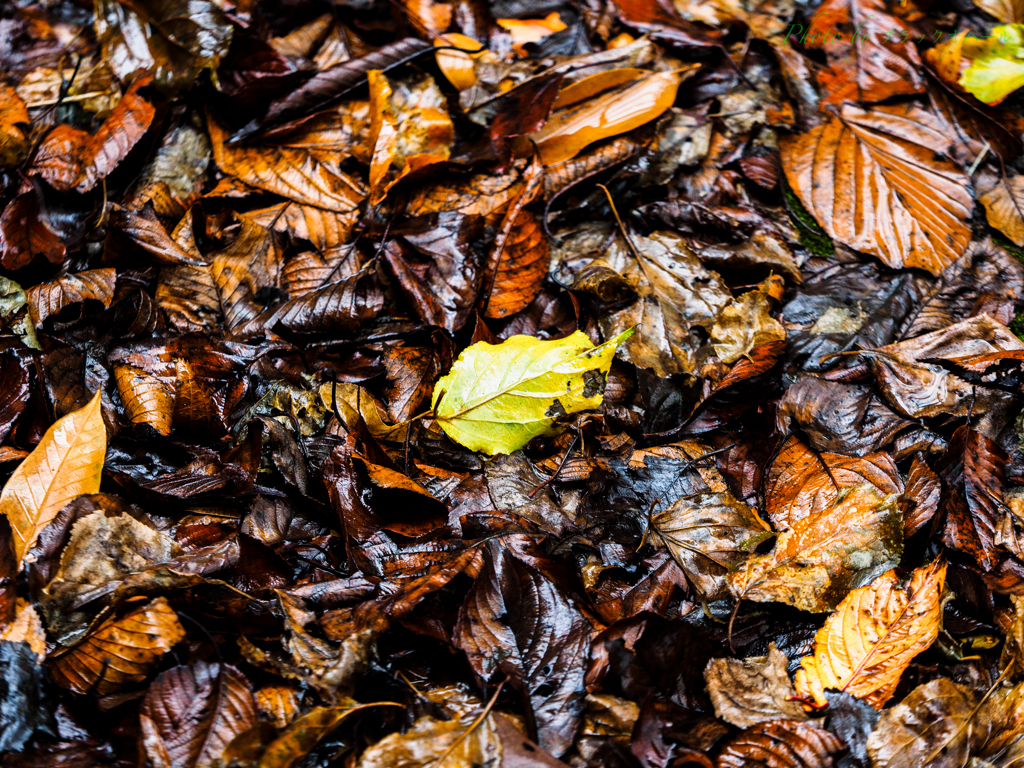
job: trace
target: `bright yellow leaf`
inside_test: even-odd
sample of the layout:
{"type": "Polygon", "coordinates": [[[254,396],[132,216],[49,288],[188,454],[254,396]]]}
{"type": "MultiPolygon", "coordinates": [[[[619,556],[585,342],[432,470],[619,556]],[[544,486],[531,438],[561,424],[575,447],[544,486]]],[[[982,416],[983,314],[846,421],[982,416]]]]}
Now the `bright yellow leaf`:
{"type": "Polygon", "coordinates": [[[996,105],[1024,84],[1024,24],[1009,24],[994,28],[991,35],[983,40],[967,36],[963,41],[962,54],[972,62],[958,82],[964,89],[989,105],[996,105]]]}

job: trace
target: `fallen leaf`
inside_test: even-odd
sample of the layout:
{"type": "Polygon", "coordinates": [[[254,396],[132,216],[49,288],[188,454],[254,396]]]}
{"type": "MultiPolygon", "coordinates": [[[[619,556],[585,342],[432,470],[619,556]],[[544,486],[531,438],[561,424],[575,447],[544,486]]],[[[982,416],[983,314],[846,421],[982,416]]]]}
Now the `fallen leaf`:
{"type": "Polygon", "coordinates": [[[894,495],[884,496],[872,485],[866,483],[851,488],[839,496],[835,505],[796,522],[778,535],[772,553],[752,557],[728,577],[730,589],[737,598],[765,602],[782,602],[813,613],[833,610],[851,590],[871,581],[880,573],[898,564],[903,546],[903,521],[894,495]]]}
{"type": "Polygon", "coordinates": [[[308,754],[320,741],[328,736],[347,718],[354,713],[370,708],[381,706],[401,706],[390,702],[378,702],[362,705],[352,701],[337,707],[316,707],[292,722],[266,749],[259,761],[258,768],[289,768],[308,754]]]}
{"type": "Polygon", "coordinates": [[[119,690],[126,685],[141,682],[160,661],[163,654],[185,637],[185,632],[165,598],[160,597],[118,618],[109,618],[81,641],[60,655],[51,657],[53,680],[60,686],[80,694],[93,693],[103,695],[119,690]]]}
{"type": "Polygon", "coordinates": [[[106,448],[106,432],[100,408],[100,395],[98,391],[86,406],[60,419],[52,425],[29,456],[16,468],[0,494],[0,510],[7,518],[13,530],[15,556],[20,563],[41,532],[67,503],[79,495],[98,493],[106,448]]]}
{"type": "Polygon", "coordinates": [[[780,768],[822,768],[833,765],[834,757],[843,750],[843,743],[833,734],[810,722],[789,720],[776,720],[755,725],[745,729],[725,742],[720,749],[715,768],[746,768],[758,764],[780,768]]]}
{"type": "Polygon", "coordinates": [[[94,136],[65,124],[57,126],[48,134],[35,153],[32,166],[51,186],[62,191],[87,192],[112,173],[149,129],[155,114],[153,106],[136,94],[139,88],[150,84],[152,77],[142,76],[136,79],[94,136]]]}
{"type": "Polygon", "coordinates": [[[623,88],[589,100],[582,104],[553,113],[541,130],[531,135],[543,163],[548,167],[572,159],[583,149],[596,141],[630,131],[661,116],[675,101],[677,90],[682,77],[678,72],[671,71],[650,74],[627,85],[623,88]]]}
{"type": "Polygon", "coordinates": [[[707,601],[718,599],[727,592],[726,575],[746,560],[751,544],[764,539],[771,532],[754,510],[738,501],[728,492],[684,496],[677,500],[666,510],[651,517],[650,525],[654,540],[661,539],[683,571],[695,590],[707,601]]]}
{"type": "Polygon", "coordinates": [[[156,84],[172,92],[190,86],[201,70],[207,68],[213,69],[227,52],[232,35],[232,28],[221,7],[212,0],[134,0],[130,3],[119,0],[96,0],[94,23],[96,37],[103,50],[103,55],[119,79],[125,81],[138,71],[152,71],[156,84]]]}
{"type": "Polygon", "coordinates": [[[0,167],[5,169],[18,165],[24,158],[29,148],[28,139],[23,126],[27,126],[30,122],[29,114],[24,102],[12,86],[4,84],[0,86],[0,135],[0,167]]]}
{"type": "Polygon", "coordinates": [[[903,20],[892,14],[882,0],[828,0],[818,7],[806,32],[806,47],[824,50],[830,66],[819,73],[818,80],[828,96],[822,102],[840,106],[845,102],[878,102],[894,96],[922,93],[926,86],[916,48],[911,39],[912,30],[903,20]]]}
{"type": "Polygon", "coordinates": [[[999,21],[1005,24],[1011,24],[1024,22],[1024,5],[1018,0],[975,0],[975,5],[999,21]]]}
{"type": "Polygon", "coordinates": [[[1021,64],[1019,55],[1024,45],[1024,25],[1014,23],[993,28],[988,38],[965,37],[961,53],[970,61],[970,65],[960,76],[959,84],[968,92],[987,104],[996,106],[1024,84],[1024,64],[1021,64]]]}
{"type": "Polygon", "coordinates": [[[724,308],[718,316],[711,330],[711,339],[717,354],[724,363],[732,363],[741,358],[746,356],[756,347],[786,339],[785,330],[781,323],[769,314],[772,300],[772,289],[770,281],[757,289],[743,294],[724,308]]]}
{"type": "Polygon", "coordinates": [[[497,25],[510,33],[514,50],[521,56],[526,56],[527,52],[524,46],[530,43],[536,43],[545,37],[568,28],[556,11],[541,19],[496,19],[497,25]]]}
{"type": "Polygon", "coordinates": [[[447,50],[439,51],[435,54],[438,67],[453,86],[460,91],[472,87],[477,81],[474,65],[474,60],[479,58],[479,53],[485,50],[485,46],[467,35],[456,33],[451,33],[438,36],[434,43],[435,47],[453,46],[464,50],[459,51],[447,50]]]}
{"type": "Polygon", "coordinates": [[[868,110],[846,103],[835,116],[809,131],[780,141],[783,166],[789,181],[802,203],[834,240],[877,257],[891,267],[919,267],[937,275],[962,255],[970,239],[969,219],[973,208],[967,176],[946,157],[952,148],[931,114],[914,105],[872,107],[868,110]]]}
{"type": "Polygon", "coordinates": [[[815,636],[814,654],[801,660],[802,668],[796,675],[796,689],[801,695],[810,697],[820,706],[826,706],[825,688],[845,691],[879,709],[892,697],[901,676],[915,656],[927,649],[938,637],[946,568],[945,562],[937,560],[931,565],[916,569],[906,587],[902,587],[894,570],[887,571],[870,585],[853,590],[843,600],[815,636]]]}
{"type": "Polygon", "coordinates": [[[44,685],[45,674],[36,654],[28,643],[0,640],[0,663],[5,671],[5,684],[0,706],[0,750],[8,754],[20,752],[24,749],[36,731],[52,734],[54,729],[52,715],[45,703],[44,685]]]}
{"type": "Polygon", "coordinates": [[[1001,232],[1018,246],[1024,246],[1024,175],[993,177],[989,183],[980,180],[978,184],[979,200],[985,208],[987,219],[990,225],[1001,232]]]}
{"type": "Polygon", "coordinates": [[[141,741],[144,749],[154,768],[210,768],[221,765],[222,756],[233,739],[256,724],[256,714],[252,692],[247,681],[240,671],[230,665],[199,662],[193,665],[174,667],[158,676],[148,689],[140,710],[141,741]]]}
{"type": "Polygon", "coordinates": [[[114,368],[115,379],[120,396],[125,405],[129,420],[134,424],[147,424],[160,434],[165,436],[170,434],[174,407],[174,395],[172,390],[157,378],[131,366],[121,365],[114,368]]]}
{"type": "Polygon", "coordinates": [[[585,334],[578,331],[565,339],[545,341],[526,336],[514,336],[496,346],[481,341],[463,351],[449,373],[436,382],[431,402],[437,422],[451,438],[471,449],[489,453],[510,453],[524,446],[535,436],[556,433],[555,420],[561,416],[594,408],[600,405],[609,368],[616,349],[632,332],[628,330],[596,348],[585,334]]]}
{"type": "Polygon", "coordinates": [[[533,213],[511,206],[501,229],[501,247],[498,265],[485,314],[489,318],[503,318],[525,309],[537,296],[547,275],[549,264],[549,248],[547,239],[533,213]]]}
{"type": "Polygon", "coordinates": [[[110,306],[113,299],[117,273],[113,267],[83,271],[76,274],[67,274],[51,282],[37,284],[26,290],[28,300],[30,316],[35,327],[40,327],[47,318],[58,313],[66,307],[90,300],[98,301],[105,306],[110,306]]]}
{"type": "Polygon", "coordinates": [[[502,743],[497,734],[493,715],[487,715],[479,725],[458,720],[440,721],[428,716],[418,719],[407,732],[391,734],[365,750],[359,760],[356,768],[388,768],[399,765],[409,768],[469,768],[473,766],[502,765],[502,743]]]}
{"type": "Polygon", "coordinates": [[[714,705],[716,715],[733,725],[742,728],[774,720],[806,720],[806,715],[798,702],[792,700],[796,695],[787,670],[788,661],[784,653],[778,650],[773,641],[770,645],[767,657],[742,660],[727,658],[715,658],[709,662],[704,672],[708,692],[714,705]]]}
{"type": "Polygon", "coordinates": [[[17,197],[9,203],[0,216],[0,263],[9,269],[19,269],[29,265],[38,254],[52,263],[60,263],[64,260],[66,249],[59,236],[51,230],[40,216],[39,202],[35,192],[28,192],[17,197]]]}

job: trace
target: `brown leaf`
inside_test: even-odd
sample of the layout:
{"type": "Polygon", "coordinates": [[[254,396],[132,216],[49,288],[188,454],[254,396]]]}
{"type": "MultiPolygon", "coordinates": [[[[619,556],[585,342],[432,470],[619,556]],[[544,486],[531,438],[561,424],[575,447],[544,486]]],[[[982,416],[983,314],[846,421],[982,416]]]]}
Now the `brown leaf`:
{"type": "Polygon", "coordinates": [[[327,334],[354,330],[364,322],[377,316],[384,305],[384,298],[374,269],[369,266],[352,276],[336,279],[329,278],[314,291],[285,302],[279,306],[267,322],[267,326],[279,325],[294,332],[327,334]]]}
{"type": "Polygon", "coordinates": [[[299,713],[299,696],[296,689],[285,685],[268,685],[255,692],[256,703],[260,713],[267,717],[277,728],[282,729],[289,725],[299,713]]]}
{"type": "Polygon", "coordinates": [[[147,424],[160,434],[165,436],[170,434],[174,404],[174,392],[157,378],[149,375],[139,369],[126,365],[119,365],[114,368],[115,379],[121,399],[125,404],[128,419],[134,424],[147,424]]]}
{"type": "Polygon", "coordinates": [[[126,685],[142,682],[151,669],[158,664],[163,654],[185,637],[185,632],[165,598],[160,597],[119,618],[113,617],[107,620],[73,647],[51,659],[53,680],[59,685],[80,694],[95,693],[100,696],[119,690],[126,685]]]}
{"type": "Polygon", "coordinates": [[[650,522],[651,530],[664,544],[686,574],[688,580],[703,599],[710,601],[721,598],[726,590],[726,574],[744,562],[751,542],[762,540],[769,532],[769,528],[757,515],[756,511],[738,501],[727,492],[685,496],[677,500],[666,510],[652,517],[650,522]]]}
{"type": "Polygon", "coordinates": [[[437,353],[431,348],[393,345],[385,349],[383,359],[388,384],[385,390],[385,400],[387,404],[389,418],[393,423],[405,422],[425,410],[433,387],[433,383],[441,372],[437,353]]]}
{"type": "Polygon", "coordinates": [[[964,252],[970,240],[969,220],[973,206],[967,176],[944,156],[952,149],[935,118],[921,108],[913,105],[875,107],[868,110],[846,103],[836,116],[803,134],[780,140],[782,159],[787,178],[805,206],[834,240],[877,257],[893,268],[918,267],[938,275],[964,252]]]}
{"type": "Polygon", "coordinates": [[[494,716],[489,715],[469,731],[474,724],[471,716],[460,720],[440,721],[428,716],[418,719],[407,732],[391,734],[365,750],[359,760],[356,768],[389,768],[400,765],[406,768],[468,768],[493,764],[501,764],[502,752],[502,743],[497,734],[494,716]]]}
{"type": "Polygon", "coordinates": [[[716,768],[749,768],[755,765],[762,765],[768,768],[831,768],[834,764],[834,757],[844,749],[843,742],[830,732],[810,722],[789,720],[774,720],[749,727],[730,739],[722,746],[716,762],[716,768]]]}
{"type": "Polygon", "coordinates": [[[85,407],[62,418],[51,426],[30,455],[19,465],[5,485],[0,496],[0,512],[6,516],[14,533],[14,551],[19,563],[42,531],[69,501],[80,495],[98,493],[106,448],[106,432],[100,408],[100,393],[98,392],[85,407]]]}
{"type": "Polygon", "coordinates": [[[496,213],[523,191],[522,165],[500,175],[481,173],[466,178],[461,176],[444,179],[432,185],[425,185],[412,193],[406,205],[406,211],[410,217],[436,213],[460,213],[466,216],[486,216],[496,213]]]}
{"type": "Polygon", "coordinates": [[[766,602],[782,602],[806,611],[821,612],[832,610],[850,590],[870,581],[881,572],[898,564],[903,549],[903,521],[894,495],[883,495],[872,485],[865,483],[849,489],[839,497],[835,505],[796,522],[778,535],[774,549],[769,554],[753,556],[739,569],[728,576],[730,589],[737,598],[766,602]]]}
{"type": "Polygon", "coordinates": [[[37,255],[41,255],[53,263],[61,263],[65,257],[66,249],[59,236],[49,229],[39,215],[39,202],[35,192],[28,192],[17,197],[7,205],[0,217],[0,264],[9,269],[19,269],[29,265],[37,255]]]}
{"type": "Polygon", "coordinates": [[[921,529],[932,519],[939,507],[942,487],[940,479],[936,473],[932,471],[923,457],[919,455],[914,458],[909,470],[904,495],[900,502],[904,515],[905,538],[908,538],[921,529]]]}
{"type": "Polygon", "coordinates": [[[825,689],[845,691],[879,709],[892,697],[901,676],[915,656],[927,649],[937,638],[941,621],[942,599],[946,570],[946,562],[938,560],[913,572],[909,585],[902,587],[894,570],[887,571],[870,585],[854,590],[846,596],[815,636],[814,654],[801,660],[802,668],[796,675],[796,690],[804,696],[813,698],[819,706],[826,706],[825,689]]]}
{"type": "Polygon", "coordinates": [[[807,718],[800,704],[791,700],[795,694],[787,669],[788,661],[784,653],[778,650],[772,641],[767,657],[742,660],[727,658],[718,658],[710,660],[704,672],[708,691],[715,708],[716,715],[733,725],[743,728],[767,721],[782,719],[799,721],[807,718]]]}
{"type": "Polygon", "coordinates": [[[991,176],[987,179],[981,178],[978,183],[979,200],[985,208],[988,223],[1001,232],[1018,246],[1024,246],[1024,176],[1019,175],[1009,176],[991,176]]]}
{"type": "Polygon", "coordinates": [[[986,571],[991,571],[997,564],[999,556],[995,548],[997,534],[1003,519],[1010,513],[1003,500],[1004,472],[1006,453],[997,443],[965,424],[956,430],[937,470],[943,480],[947,495],[939,507],[946,520],[942,539],[946,545],[971,557],[986,571]]]}
{"type": "Polygon", "coordinates": [[[114,268],[102,268],[64,275],[51,282],[41,283],[31,287],[26,292],[29,303],[29,311],[34,327],[40,327],[47,317],[58,314],[65,307],[91,300],[100,301],[105,307],[109,307],[113,299],[117,273],[114,268]]]}
{"type": "Polygon", "coordinates": [[[36,152],[32,166],[51,186],[62,191],[87,192],[113,171],[148,130],[155,113],[153,106],[137,95],[138,89],[151,83],[152,76],[143,76],[136,79],[95,135],[67,125],[59,125],[49,133],[36,152]]]}
{"type": "Polygon", "coordinates": [[[196,258],[170,237],[150,206],[137,213],[118,207],[111,212],[109,221],[111,227],[119,230],[143,250],[150,254],[156,263],[170,266],[182,264],[197,266],[205,266],[204,262],[196,258]]]}
{"type": "Polygon", "coordinates": [[[1024,4],[1019,0],[975,0],[975,5],[999,21],[1005,24],[1011,24],[1024,22],[1024,4]]]}
{"type": "Polygon", "coordinates": [[[743,357],[747,357],[754,348],[785,340],[786,332],[781,323],[769,314],[772,304],[773,292],[778,289],[777,295],[781,295],[782,279],[777,276],[768,280],[757,289],[743,294],[722,309],[711,330],[711,340],[717,354],[723,363],[732,363],[743,357]]]}
{"type": "Polygon", "coordinates": [[[154,768],[213,768],[220,765],[224,752],[233,739],[256,724],[256,713],[250,684],[238,669],[225,664],[208,664],[201,661],[191,666],[175,667],[160,674],[148,689],[140,710],[141,743],[154,768]]]}
{"type": "Polygon", "coordinates": [[[901,19],[891,14],[883,0],[826,0],[816,11],[806,33],[807,47],[825,50],[831,68],[819,72],[818,80],[828,95],[824,102],[841,106],[845,102],[877,102],[896,96],[924,92],[926,87],[915,45],[910,38],[912,31],[901,19]]]}
{"type": "Polygon", "coordinates": [[[883,494],[901,494],[903,487],[896,464],[887,453],[872,453],[862,457],[851,457],[830,453],[816,453],[796,436],[790,436],[778,451],[765,477],[764,486],[766,510],[774,525],[780,530],[790,527],[798,521],[833,505],[842,490],[866,482],[872,484],[883,494]]]}

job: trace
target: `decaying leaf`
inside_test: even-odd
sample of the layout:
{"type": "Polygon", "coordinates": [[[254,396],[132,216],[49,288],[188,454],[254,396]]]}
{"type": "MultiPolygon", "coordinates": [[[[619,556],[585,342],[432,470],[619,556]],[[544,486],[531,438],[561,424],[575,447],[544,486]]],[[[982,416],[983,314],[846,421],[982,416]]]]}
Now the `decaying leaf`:
{"type": "Polygon", "coordinates": [[[796,676],[796,689],[822,706],[828,704],[823,691],[830,689],[845,691],[881,709],[893,694],[901,675],[915,656],[929,647],[938,637],[946,564],[938,559],[933,564],[915,570],[907,587],[902,587],[895,571],[887,571],[870,585],[854,590],[846,596],[816,635],[814,655],[801,660],[803,668],[796,676]]]}
{"type": "Polygon", "coordinates": [[[15,556],[20,563],[42,531],[69,501],[78,496],[98,492],[107,442],[107,437],[100,406],[100,394],[98,391],[86,406],[60,419],[51,426],[31,454],[19,465],[5,485],[0,496],[0,510],[7,518],[13,531],[15,556]]]}
{"type": "Polygon", "coordinates": [[[774,720],[805,720],[806,715],[798,702],[792,700],[796,695],[787,670],[788,661],[783,653],[771,643],[767,657],[742,660],[726,658],[717,658],[710,661],[704,672],[708,691],[715,708],[716,715],[730,723],[742,728],[774,720]]]}
{"type": "Polygon", "coordinates": [[[558,341],[543,341],[525,336],[515,336],[498,345],[479,342],[462,353],[449,373],[435,384],[431,405],[438,422],[450,437],[469,448],[490,453],[509,453],[524,446],[534,437],[553,432],[556,418],[600,406],[609,368],[616,349],[632,333],[628,330],[597,347],[581,331],[558,341]]]}
{"type": "Polygon", "coordinates": [[[386,768],[397,765],[419,768],[434,766],[441,768],[458,768],[481,765],[501,764],[502,744],[498,737],[493,716],[488,716],[479,724],[457,720],[441,721],[428,716],[417,720],[405,734],[393,734],[367,749],[360,758],[357,768],[386,768]],[[475,725],[471,732],[468,727],[475,725]]]}
{"type": "Polygon", "coordinates": [[[816,768],[833,764],[833,757],[843,750],[843,744],[835,735],[815,724],[806,721],[788,720],[774,720],[748,727],[727,741],[721,748],[716,764],[717,768],[742,768],[759,763],[780,768],[816,768]]]}
{"type": "Polygon", "coordinates": [[[108,307],[113,299],[116,279],[116,269],[105,268],[85,271],[60,277],[52,282],[35,285],[26,291],[33,325],[39,328],[48,317],[58,314],[65,307],[91,300],[98,301],[108,307]]]}
{"type": "Polygon", "coordinates": [[[747,292],[721,310],[711,330],[711,336],[716,352],[723,362],[732,363],[748,354],[756,347],[785,339],[785,330],[781,323],[770,315],[772,294],[781,294],[781,279],[776,278],[756,290],[747,292]]]}

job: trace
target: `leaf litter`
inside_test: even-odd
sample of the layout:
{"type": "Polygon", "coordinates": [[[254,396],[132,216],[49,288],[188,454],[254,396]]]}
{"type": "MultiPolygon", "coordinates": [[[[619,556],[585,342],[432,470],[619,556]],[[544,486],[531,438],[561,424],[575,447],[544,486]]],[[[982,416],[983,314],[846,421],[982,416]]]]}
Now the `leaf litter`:
{"type": "Polygon", "coordinates": [[[0,10],[0,642],[0,763],[6,766],[205,768],[547,766],[857,768],[1017,766],[1024,750],[1024,329],[1023,5],[1015,0],[761,2],[336,0],[22,0],[0,10]]]}

